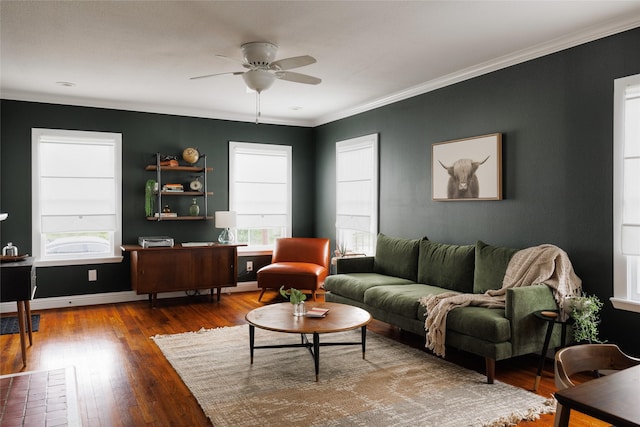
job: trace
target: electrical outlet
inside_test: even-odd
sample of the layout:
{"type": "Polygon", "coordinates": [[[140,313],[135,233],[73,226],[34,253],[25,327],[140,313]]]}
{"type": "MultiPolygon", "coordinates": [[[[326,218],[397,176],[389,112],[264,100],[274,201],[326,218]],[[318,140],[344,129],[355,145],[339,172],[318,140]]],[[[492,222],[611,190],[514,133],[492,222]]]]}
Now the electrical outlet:
{"type": "Polygon", "coordinates": [[[246,271],[249,272],[253,271],[253,262],[251,261],[247,261],[246,264],[246,271]]]}
{"type": "Polygon", "coordinates": [[[94,270],[88,270],[88,281],[97,281],[97,270],[93,269],[94,270]]]}

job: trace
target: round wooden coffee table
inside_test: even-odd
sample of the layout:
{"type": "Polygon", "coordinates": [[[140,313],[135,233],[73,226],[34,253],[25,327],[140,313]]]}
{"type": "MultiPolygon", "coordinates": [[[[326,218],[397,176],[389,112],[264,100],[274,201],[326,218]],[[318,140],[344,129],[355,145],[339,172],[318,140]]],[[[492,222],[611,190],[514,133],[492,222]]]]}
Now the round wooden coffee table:
{"type": "Polygon", "coordinates": [[[254,349],[301,347],[307,348],[313,357],[315,366],[316,381],[318,381],[319,369],[319,346],[362,345],[363,360],[365,358],[366,336],[366,326],[371,320],[371,315],[366,311],[360,308],[344,304],[325,302],[306,302],[307,309],[318,307],[330,309],[325,317],[317,318],[303,316],[299,317],[293,316],[293,308],[291,302],[282,303],[269,305],[252,310],[245,317],[249,324],[250,340],[250,353],[251,363],[253,363],[254,349]],[[297,333],[301,335],[301,344],[266,345],[262,346],[255,346],[255,327],[267,330],[286,333],[297,333]],[[361,342],[320,342],[319,334],[339,332],[356,329],[361,327],[361,342]],[[307,334],[313,334],[312,342],[308,341],[307,334]]]}

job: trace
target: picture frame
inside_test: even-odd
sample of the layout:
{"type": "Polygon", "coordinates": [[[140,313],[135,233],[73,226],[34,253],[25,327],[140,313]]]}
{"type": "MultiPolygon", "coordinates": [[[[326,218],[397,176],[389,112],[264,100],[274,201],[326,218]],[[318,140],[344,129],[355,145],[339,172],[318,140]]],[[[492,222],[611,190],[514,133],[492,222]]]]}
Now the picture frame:
{"type": "Polygon", "coordinates": [[[431,156],[432,164],[432,201],[467,201],[502,200],[502,133],[495,133],[486,135],[436,143],[432,144],[431,156]]]}

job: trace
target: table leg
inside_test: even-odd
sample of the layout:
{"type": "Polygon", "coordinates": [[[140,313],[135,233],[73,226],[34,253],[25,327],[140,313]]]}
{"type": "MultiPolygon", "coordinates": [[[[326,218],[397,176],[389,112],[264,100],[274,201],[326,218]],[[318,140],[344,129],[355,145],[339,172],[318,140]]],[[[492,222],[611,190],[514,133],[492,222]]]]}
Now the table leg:
{"type": "Polygon", "coordinates": [[[541,378],[542,371],[544,367],[545,360],[554,326],[554,322],[549,320],[546,334],[542,352],[541,354],[534,385],[533,391],[537,392],[541,378]]]}
{"type": "Polygon", "coordinates": [[[570,412],[571,408],[565,407],[559,403],[557,403],[555,416],[554,417],[554,427],[568,427],[569,425],[570,412]]]}
{"type": "Polygon", "coordinates": [[[365,359],[366,341],[366,336],[367,330],[366,325],[364,326],[362,326],[361,331],[362,351],[362,358],[365,359]]]}
{"type": "Polygon", "coordinates": [[[26,367],[27,366],[26,347],[25,324],[26,324],[25,311],[23,301],[17,301],[17,308],[18,312],[17,315],[19,327],[20,340],[23,365],[26,367]]]}
{"type": "Polygon", "coordinates": [[[24,300],[26,318],[27,322],[27,329],[29,341],[29,345],[32,346],[33,344],[33,338],[32,334],[33,328],[32,322],[30,305],[30,301],[26,300],[25,302],[24,300]]]}
{"type": "Polygon", "coordinates": [[[319,372],[319,347],[320,349],[319,342],[319,333],[315,332],[313,334],[313,344],[314,354],[315,374],[315,378],[316,382],[318,382],[319,372]]]}
{"type": "Polygon", "coordinates": [[[255,333],[255,326],[251,325],[249,325],[249,329],[250,347],[250,363],[253,364],[254,347],[255,333]]]}

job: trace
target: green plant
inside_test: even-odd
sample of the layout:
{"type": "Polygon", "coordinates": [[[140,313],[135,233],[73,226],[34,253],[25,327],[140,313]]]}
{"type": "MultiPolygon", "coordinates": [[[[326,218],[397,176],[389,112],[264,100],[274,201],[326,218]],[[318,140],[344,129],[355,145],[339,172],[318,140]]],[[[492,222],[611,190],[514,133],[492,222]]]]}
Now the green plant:
{"type": "Polygon", "coordinates": [[[597,296],[584,294],[582,296],[571,298],[569,302],[570,314],[573,324],[574,338],[576,342],[600,343],[601,342],[598,338],[598,329],[600,321],[599,317],[599,313],[603,305],[597,296]]]}
{"type": "Polygon", "coordinates": [[[337,248],[338,256],[345,256],[347,253],[347,247],[345,243],[344,242],[339,244],[338,243],[337,248]]]}
{"type": "Polygon", "coordinates": [[[290,290],[285,290],[283,285],[280,289],[280,294],[284,297],[288,299],[293,304],[297,304],[305,300],[306,300],[306,295],[302,292],[299,290],[292,288],[288,289],[290,290]]]}

